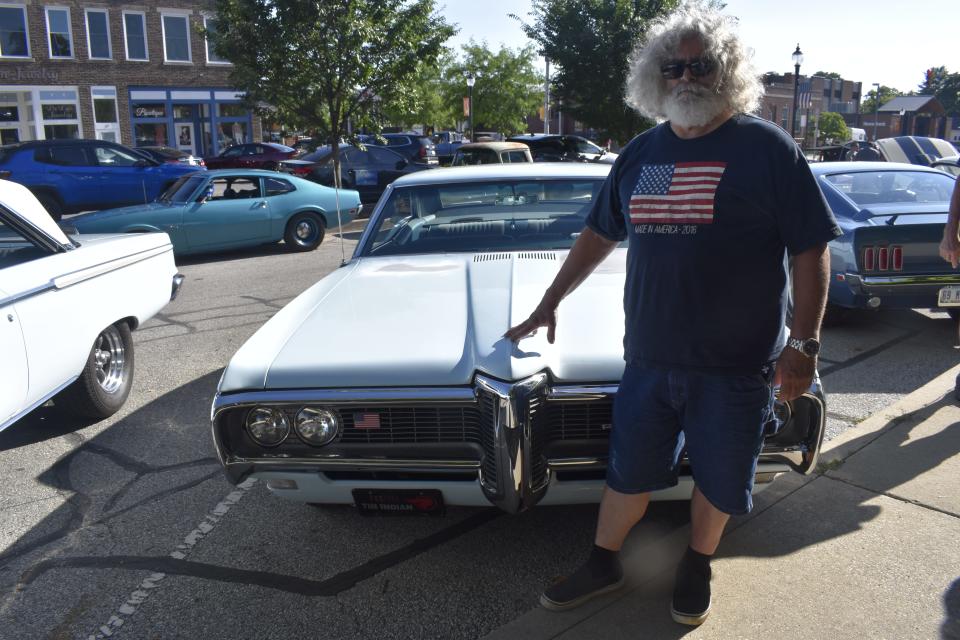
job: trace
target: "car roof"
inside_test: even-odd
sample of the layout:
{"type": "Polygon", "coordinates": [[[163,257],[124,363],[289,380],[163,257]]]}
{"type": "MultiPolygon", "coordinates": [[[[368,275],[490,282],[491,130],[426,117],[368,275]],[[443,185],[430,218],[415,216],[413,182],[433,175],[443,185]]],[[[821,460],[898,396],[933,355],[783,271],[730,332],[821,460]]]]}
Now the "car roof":
{"type": "Polygon", "coordinates": [[[505,150],[518,150],[529,149],[529,146],[521,142],[509,142],[486,141],[484,142],[480,142],[468,143],[458,147],[458,151],[461,150],[467,151],[468,150],[486,148],[499,152],[505,150]]]}
{"type": "Polygon", "coordinates": [[[922,171],[942,174],[943,172],[921,165],[896,162],[883,162],[846,161],[842,162],[817,162],[809,164],[814,175],[822,175],[826,174],[883,171],[922,171]]]}
{"type": "Polygon", "coordinates": [[[392,185],[397,186],[414,186],[464,182],[477,182],[504,179],[551,179],[574,178],[605,178],[612,165],[595,163],[517,163],[515,164],[495,164],[460,167],[448,167],[416,172],[399,178],[392,185]]]}
{"type": "Polygon", "coordinates": [[[252,177],[256,176],[263,177],[282,178],[284,179],[292,177],[291,174],[271,170],[261,169],[227,169],[201,170],[189,175],[199,174],[201,177],[206,176],[212,177],[229,176],[247,176],[252,177]]]}
{"type": "Polygon", "coordinates": [[[534,141],[551,139],[564,138],[564,137],[571,138],[586,139],[581,136],[570,134],[555,134],[533,133],[526,134],[519,134],[507,137],[508,140],[517,141],[532,140],[534,141]]]}

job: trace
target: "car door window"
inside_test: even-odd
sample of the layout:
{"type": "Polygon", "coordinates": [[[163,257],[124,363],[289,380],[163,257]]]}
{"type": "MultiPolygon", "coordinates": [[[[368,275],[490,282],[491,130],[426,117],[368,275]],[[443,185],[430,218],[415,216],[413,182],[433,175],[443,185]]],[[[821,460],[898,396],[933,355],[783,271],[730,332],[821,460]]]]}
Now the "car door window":
{"type": "Polygon", "coordinates": [[[32,261],[51,255],[48,251],[36,245],[29,239],[0,219],[0,269],[32,261]]]}
{"type": "Polygon", "coordinates": [[[601,149],[595,145],[585,140],[578,140],[574,139],[573,144],[577,152],[585,154],[597,154],[601,153],[601,149]]]}
{"type": "Polygon", "coordinates": [[[80,146],[56,146],[42,150],[46,153],[36,155],[36,159],[42,162],[62,166],[91,166],[95,164],[86,153],[86,149],[80,146]]]}
{"type": "Polygon", "coordinates": [[[370,148],[367,152],[370,163],[387,168],[394,169],[397,162],[403,159],[400,156],[385,149],[380,149],[370,148]]]}
{"type": "Polygon", "coordinates": [[[257,145],[245,145],[243,151],[242,155],[256,155],[259,153],[257,145]]]}
{"type": "Polygon", "coordinates": [[[522,151],[516,150],[518,151],[510,151],[506,153],[506,162],[513,163],[522,163],[527,162],[526,154],[522,151]]]}
{"type": "Polygon", "coordinates": [[[274,196],[292,192],[296,190],[294,186],[290,181],[280,178],[265,178],[266,196],[274,196]]]}
{"type": "Polygon", "coordinates": [[[114,147],[98,146],[94,148],[98,166],[106,167],[126,167],[135,166],[138,162],[142,162],[143,158],[114,147]]]}
{"type": "Polygon", "coordinates": [[[213,186],[213,194],[209,201],[219,201],[243,199],[257,198],[261,195],[259,178],[255,178],[236,176],[217,177],[211,181],[213,186]]]}
{"type": "Polygon", "coordinates": [[[220,155],[225,158],[237,157],[241,155],[244,151],[243,146],[239,145],[227,149],[220,155]]]}

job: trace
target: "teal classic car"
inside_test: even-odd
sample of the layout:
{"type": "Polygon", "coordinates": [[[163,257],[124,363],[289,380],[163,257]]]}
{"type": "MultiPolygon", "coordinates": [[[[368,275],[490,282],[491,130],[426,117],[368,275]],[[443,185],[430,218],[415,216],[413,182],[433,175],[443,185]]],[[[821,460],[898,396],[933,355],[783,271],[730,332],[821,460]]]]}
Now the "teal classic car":
{"type": "Polygon", "coordinates": [[[272,171],[235,169],[196,172],[183,176],[150,204],[104,210],[71,217],[66,221],[83,234],[164,231],[170,236],[176,254],[210,252],[282,241],[294,251],[310,251],[321,245],[326,229],[347,224],[358,215],[361,206],[358,191],[328,188],[293,176],[272,171]]]}

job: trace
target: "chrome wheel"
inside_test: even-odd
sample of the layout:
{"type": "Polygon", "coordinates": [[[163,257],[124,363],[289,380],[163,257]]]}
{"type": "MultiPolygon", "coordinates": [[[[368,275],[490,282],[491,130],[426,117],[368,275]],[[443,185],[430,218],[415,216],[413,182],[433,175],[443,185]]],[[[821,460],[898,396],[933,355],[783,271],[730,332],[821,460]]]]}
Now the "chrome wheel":
{"type": "Polygon", "coordinates": [[[96,379],[103,391],[110,394],[115,393],[124,385],[125,349],[123,340],[116,326],[111,326],[102,332],[96,339],[93,354],[96,379]]]}
{"type": "Polygon", "coordinates": [[[302,242],[308,242],[314,239],[317,232],[316,227],[310,220],[304,219],[299,222],[296,227],[296,234],[298,239],[302,242]]]}

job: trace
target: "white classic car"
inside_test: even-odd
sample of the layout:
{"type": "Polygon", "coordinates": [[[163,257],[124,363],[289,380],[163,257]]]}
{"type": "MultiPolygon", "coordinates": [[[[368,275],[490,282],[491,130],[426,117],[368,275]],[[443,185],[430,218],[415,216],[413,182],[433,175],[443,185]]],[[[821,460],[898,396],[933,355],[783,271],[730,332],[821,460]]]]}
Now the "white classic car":
{"type": "Polygon", "coordinates": [[[175,296],[184,277],[178,276],[168,235],[161,233],[68,237],[24,186],[0,179],[0,377],[0,431],[55,395],[57,404],[89,417],[104,418],[119,410],[130,392],[134,370],[134,355],[131,331],[158,312],[175,296]]]}
{"type": "MultiPolygon", "coordinates": [[[[622,340],[626,246],[619,247],[560,306],[555,344],[548,344],[544,331],[514,344],[501,337],[505,330],[527,318],[562,264],[609,169],[609,165],[537,163],[455,168],[411,174],[395,181],[380,200],[350,261],[290,302],[243,345],[225,369],[212,407],[213,437],[222,464],[233,483],[257,476],[276,496],[312,503],[352,503],[366,511],[442,511],[443,505],[494,505],[513,513],[540,504],[598,502],[604,481],[612,401],[624,368],[622,340]]],[[[819,380],[800,400],[778,406],[781,428],[771,425],[757,473],[758,489],[788,469],[809,473],[816,462],[826,418],[819,380]]],[[[679,486],[655,494],[658,499],[689,499],[693,481],[686,466],[679,486]]]]}

